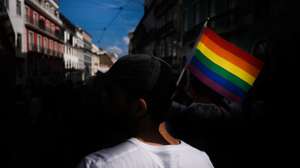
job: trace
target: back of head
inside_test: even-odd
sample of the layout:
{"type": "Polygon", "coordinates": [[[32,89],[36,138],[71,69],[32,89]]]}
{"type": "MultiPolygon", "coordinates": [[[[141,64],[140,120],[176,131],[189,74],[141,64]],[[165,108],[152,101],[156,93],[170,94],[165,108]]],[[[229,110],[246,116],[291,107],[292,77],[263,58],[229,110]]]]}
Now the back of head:
{"type": "Polygon", "coordinates": [[[156,57],[141,54],[135,55],[125,56],[119,59],[106,74],[108,80],[113,83],[118,85],[120,88],[126,92],[130,98],[137,99],[142,98],[147,102],[148,113],[152,119],[156,122],[160,122],[164,120],[167,111],[171,104],[171,97],[175,89],[175,80],[171,66],[167,63],[161,59],[156,57]]]}

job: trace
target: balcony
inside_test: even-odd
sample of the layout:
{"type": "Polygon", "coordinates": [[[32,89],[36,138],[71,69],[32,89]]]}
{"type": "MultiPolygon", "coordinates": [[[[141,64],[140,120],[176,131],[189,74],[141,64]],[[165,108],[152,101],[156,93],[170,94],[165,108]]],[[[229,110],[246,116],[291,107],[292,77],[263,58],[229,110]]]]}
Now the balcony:
{"type": "Polygon", "coordinates": [[[57,8],[59,8],[58,4],[58,0],[49,0],[49,2],[57,8]]]}
{"type": "Polygon", "coordinates": [[[54,33],[56,37],[60,39],[64,39],[64,32],[62,31],[56,30],[55,33],[54,33]]]}
{"type": "Polygon", "coordinates": [[[40,29],[45,30],[46,29],[45,26],[45,21],[40,19],[38,23],[38,25],[40,29]]]}
{"type": "Polygon", "coordinates": [[[20,48],[16,48],[16,57],[19,58],[25,58],[23,54],[22,53],[21,49],[20,48]]]}
{"type": "Polygon", "coordinates": [[[66,43],[72,46],[74,45],[73,42],[73,35],[71,35],[69,39],[67,39],[66,43]]]}
{"type": "MultiPolygon", "coordinates": [[[[59,25],[62,25],[62,21],[59,19],[59,15],[55,16],[55,14],[50,11],[40,3],[36,0],[25,0],[25,3],[30,6],[36,10],[40,13],[47,17],[59,25]]],[[[56,6],[57,8],[59,7],[57,6],[56,6]]]]}
{"type": "Polygon", "coordinates": [[[68,39],[66,42],[66,44],[68,44],[72,46],[73,46],[73,40],[72,39],[68,39]]]}
{"type": "Polygon", "coordinates": [[[32,47],[30,51],[33,52],[37,52],[38,51],[36,46],[32,44],[31,45],[32,47]]]}
{"type": "Polygon", "coordinates": [[[26,22],[26,27],[30,28],[39,33],[52,38],[63,43],[64,37],[63,31],[59,30],[57,30],[53,32],[51,29],[47,28],[46,28],[44,20],[34,21],[32,17],[27,17],[26,22]]]}
{"type": "Polygon", "coordinates": [[[31,50],[28,51],[29,54],[39,55],[39,54],[58,57],[63,57],[63,53],[58,51],[53,50],[46,48],[37,48],[37,46],[34,46],[32,43],[31,46],[31,50]]]}

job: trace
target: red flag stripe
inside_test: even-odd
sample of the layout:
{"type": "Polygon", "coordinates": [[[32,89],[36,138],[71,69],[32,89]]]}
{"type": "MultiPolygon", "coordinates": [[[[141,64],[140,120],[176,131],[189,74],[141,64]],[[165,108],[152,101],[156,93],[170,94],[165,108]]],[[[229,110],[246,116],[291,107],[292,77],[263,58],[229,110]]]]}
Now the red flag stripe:
{"type": "MultiPolygon", "coordinates": [[[[207,27],[203,29],[203,34],[204,34],[217,44],[220,46],[221,46],[226,50],[250,63],[250,64],[254,66],[258,69],[261,69],[263,65],[263,62],[251,55],[241,49],[229,42],[228,42],[222,38],[214,32],[208,28],[207,27]]],[[[197,43],[201,42],[202,37],[201,39],[200,37],[200,41],[197,43]]]]}

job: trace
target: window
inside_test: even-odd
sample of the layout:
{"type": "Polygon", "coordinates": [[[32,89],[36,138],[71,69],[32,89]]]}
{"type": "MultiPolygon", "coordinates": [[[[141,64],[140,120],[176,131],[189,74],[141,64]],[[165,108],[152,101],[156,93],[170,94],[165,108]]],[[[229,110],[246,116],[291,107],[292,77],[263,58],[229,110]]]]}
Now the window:
{"type": "Polygon", "coordinates": [[[38,24],[38,16],[36,12],[34,12],[33,15],[33,24],[36,25],[38,24]]]}
{"type": "Polygon", "coordinates": [[[55,26],[52,22],[51,27],[51,32],[54,33],[55,33],[55,26]]]}
{"type": "Polygon", "coordinates": [[[200,3],[199,2],[195,4],[194,7],[194,13],[193,20],[194,18],[193,22],[195,26],[196,25],[200,23],[201,17],[200,11],[201,13],[200,9],[201,11],[200,7],[200,3]]]}
{"type": "Polygon", "coordinates": [[[57,55],[61,54],[60,53],[60,45],[57,41],[56,45],[57,43],[57,55]]]}
{"type": "Polygon", "coordinates": [[[176,46],[177,42],[174,40],[173,39],[172,50],[172,56],[175,57],[176,57],[177,53],[176,52],[176,46]]]}
{"type": "Polygon", "coordinates": [[[49,3],[47,1],[45,4],[45,8],[48,9],[49,7],[49,3]]]}
{"type": "Polygon", "coordinates": [[[22,35],[19,33],[17,33],[17,48],[20,52],[22,48],[22,35]]]}
{"type": "Polygon", "coordinates": [[[53,7],[52,6],[50,10],[51,14],[55,15],[55,8],[53,7]]]}
{"type": "Polygon", "coordinates": [[[44,47],[45,53],[48,53],[48,50],[47,52],[48,48],[48,40],[45,36],[44,39],[44,47]]]}
{"type": "MultiPolygon", "coordinates": [[[[60,29],[60,27],[56,26],[56,30],[59,34],[61,32],[60,29]]],[[[69,33],[69,35],[69,40],[71,37],[69,33]]]]}
{"type": "Polygon", "coordinates": [[[50,31],[50,24],[48,20],[46,20],[46,29],[49,33],[50,31]]]}
{"type": "Polygon", "coordinates": [[[29,17],[30,19],[29,15],[30,17],[29,9],[26,5],[25,10],[26,14],[25,17],[27,18],[25,18],[27,22],[30,20],[29,17]]]}
{"type": "Polygon", "coordinates": [[[57,43],[57,50],[58,56],[61,52],[61,50],[60,45],[61,44],[57,43]]]}
{"type": "Polygon", "coordinates": [[[38,35],[37,46],[37,51],[40,52],[41,52],[41,48],[42,40],[41,35],[38,35]]]}
{"type": "Polygon", "coordinates": [[[31,31],[29,31],[28,45],[28,48],[30,51],[34,50],[34,33],[31,31]]]}
{"type": "Polygon", "coordinates": [[[53,49],[54,47],[54,53],[56,56],[57,50],[57,44],[54,40],[53,45],[54,45],[53,49]]]}
{"type": "Polygon", "coordinates": [[[57,48],[56,49],[58,55],[60,52],[60,45],[57,41],[56,46],[57,48]]]}
{"type": "Polygon", "coordinates": [[[53,48],[53,41],[51,40],[49,40],[49,46],[50,54],[52,54],[53,48]]]}
{"type": "Polygon", "coordinates": [[[21,11],[22,13],[21,6],[21,1],[19,0],[17,0],[16,6],[17,10],[16,8],[17,15],[21,16],[21,11]]]}
{"type": "Polygon", "coordinates": [[[8,11],[9,9],[9,0],[4,0],[4,6],[5,6],[8,11]]]}
{"type": "MultiPolygon", "coordinates": [[[[63,51],[64,46],[65,45],[61,44],[60,45],[61,51],[60,49],[61,54],[64,54],[64,49],[63,51]]],[[[71,47],[71,54],[73,54],[73,49],[71,47]]]]}
{"type": "Polygon", "coordinates": [[[39,22],[39,27],[44,30],[45,30],[45,18],[41,16],[40,15],[39,22]]]}
{"type": "Polygon", "coordinates": [[[57,9],[55,12],[55,15],[58,19],[59,17],[59,13],[57,9]]]}
{"type": "Polygon", "coordinates": [[[43,8],[45,8],[46,2],[45,0],[42,0],[41,4],[43,8]]]}
{"type": "Polygon", "coordinates": [[[188,30],[188,19],[189,21],[188,15],[188,11],[186,8],[184,11],[184,32],[187,32],[188,30]]]}

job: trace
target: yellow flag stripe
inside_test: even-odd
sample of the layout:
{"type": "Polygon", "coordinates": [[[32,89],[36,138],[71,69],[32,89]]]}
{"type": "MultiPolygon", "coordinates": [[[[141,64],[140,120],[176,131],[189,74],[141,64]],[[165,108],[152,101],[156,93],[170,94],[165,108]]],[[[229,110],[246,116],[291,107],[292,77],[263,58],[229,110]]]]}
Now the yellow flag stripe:
{"type": "Polygon", "coordinates": [[[197,47],[207,58],[216,64],[222,67],[229,72],[240,78],[242,80],[246,82],[251,85],[253,85],[254,81],[255,81],[255,77],[254,77],[237,66],[228,61],[220,56],[219,56],[207,47],[203,43],[199,43],[197,47]]]}

